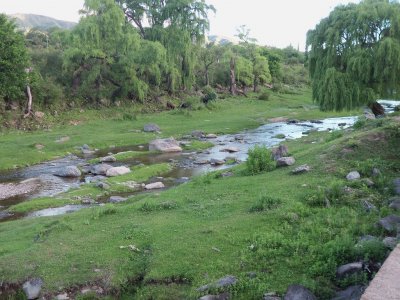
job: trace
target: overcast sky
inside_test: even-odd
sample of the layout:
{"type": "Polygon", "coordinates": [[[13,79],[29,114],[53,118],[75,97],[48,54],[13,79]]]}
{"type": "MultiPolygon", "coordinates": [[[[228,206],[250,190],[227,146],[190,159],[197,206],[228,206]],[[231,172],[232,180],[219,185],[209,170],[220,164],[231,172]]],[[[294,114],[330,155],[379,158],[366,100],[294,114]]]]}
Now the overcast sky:
{"type": "MultiPolygon", "coordinates": [[[[313,29],[318,22],[323,18],[329,15],[329,12],[337,5],[352,2],[359,2],[359,0],[247,0],[243,1],[239,0],[206,0],[206,2],[214,5],[217,10],[216,14],[210,14],[211,29],[210,34],[222,35],[229,37],[234,36],[239,25],[246,25],[251,31],[251,36],[255,38],[262,44],[279,47],[285,47],[291,44],[294,47],[300,46],[300,50],[304,50],[306,34],[309,29],[313,29]]],[[[82,8],[84,0],[0,0],[0,12],[9,14],[16,13],[30,13],[44,15],[67,21],[79,21],[79,16],[78,11],[82,8]]]]}

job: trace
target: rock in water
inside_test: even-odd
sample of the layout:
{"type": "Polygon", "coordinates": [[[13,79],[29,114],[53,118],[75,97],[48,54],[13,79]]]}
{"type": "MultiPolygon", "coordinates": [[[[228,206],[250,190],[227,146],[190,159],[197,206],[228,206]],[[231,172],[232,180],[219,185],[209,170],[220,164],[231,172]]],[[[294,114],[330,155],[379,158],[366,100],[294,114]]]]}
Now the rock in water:
{"type": "Polygon", "coordinates": [[[73,166],[68,166],[61,170],[55,174],[56,176],[63,177],[80,177],[81,175],[81,171],[77,168],[79,167],[73,166]]]}
{"type": "Polygon", "coordinates": [[[285,295],[284,300],[317,300],[317,298],[312,294],[310,290],[301,285],[299,285],[293,284],[295,285],[290,285],[287,290],[285,295]]]}
{"type": "Polygon", "coordinates": [[[348,174],[346,177],[346,179],[350,181],[355,180],[357,180],[361,178],[361,176],[359,172],[357,171],[353,171],[349,173],[348,174]]]}
{"type": "Polygon", "coordinates": [[[106,175],[108,177],[113,177],[123,175],[131,172],[132,171],[128,168],[124,166],[119,166],[121,167],[113,167],[107,170],[106,175]]]}
{"type": "Polygon", "coordinates": [[[279,167],[290,166],[294,164],[295,163],[295,159],[292,157],[282,157],[277,160],[277,166],[279,167]]]}
{"type": "Polygon", "coordinates": [[[28,300],[35,299],[36,299],[39,297],[41,289],[43,282],[40,278],[35,278],[28,281],[23,284],[23,289],[28,300]]]}
{"type": "Polygon", "coordinates": [[[146,190],[161,189],[165,187],[163,183],[161,182],[156,182],[154,183],[153,183],[145,185],[145,188],[146,190]]]}
{"type": "Polygon", "coordinates": [[[126,198],[118,196],[112,196],[109,198],[109,202],[112,203],[118,203],[126,201],[129,198],[126,198]]]}
{"type": "Polygon", "coordinates": [[[369,105],[369,107],[372,111],[373,113],[376,117],[380,116],[384,116],[385,115],[385,111],[383,106],[377,102],[375,101],[369,105]]]}
{"type": "Polygon", "coordinates": [[[106,175],[107,171],[112,168],[112,166],[107,164],[100,164],[92,167],[91,172],[92,174],[99,175],[106,175]]]}
{"type": "Polygon", "coordinates": [[[110,155],[105,157],[104,157],[100,159],[100,162],[116,162],[117,159],[112,155],[110,155]]]}
{"type": "Polygon", "coordinates": [[[167,138],[169,139],[157,139],[150,142],[149,147],[149,151],[154,151],[167,152],[165,153],[172,152],[180,152],[183,150],[182,149],[179,145],[179,144],[176,140],[172,138],[167,138]]]}
{"type": "Polygon", "coordinates": [[[149,124],[144,125],[143,131],[146,132],[160,132],[160,128],[157,124],[151,123],[149,124]]]}

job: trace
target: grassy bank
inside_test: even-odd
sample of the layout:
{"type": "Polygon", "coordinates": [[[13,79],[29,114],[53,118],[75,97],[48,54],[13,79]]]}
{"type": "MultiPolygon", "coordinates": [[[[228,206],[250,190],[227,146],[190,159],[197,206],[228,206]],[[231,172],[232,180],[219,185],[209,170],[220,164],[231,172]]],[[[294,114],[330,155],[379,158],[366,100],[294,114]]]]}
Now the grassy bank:
{"type": "Polygon", "coordinates": [[[389,251],[380,242],[362,247],[356,247],[360,237],[367,234],[383,237],[385,233],[374,225],[380,218],[395,213],[387,207],[388,198],[392,195],[390,181],[400,169],[400,155],[397,150],[400,145],[399,122],[394,120],[377,121],[359,125],[357,130],[340,133],[315,133],[306,138],[288,143],[289,149],[296,159],[296,166],[307,163],[311,168],[310,173],[294,176],[290,172],[293,167],[279,169],[254,176],[245,176],[244,164],[235,168],[233,177],[223,178],[214,173],[196,178],[191,182],[161,193],[133,197],[125,203],[87,209],[65,216],[14,221],[0,224],[0,281],[20,283],[31,277],[43,277],[45,291],[55,294],[61,290],[79,291],[82,287],[101,286],[112,298],[133,299],[195,299],[202,295],[197,288],[229,274],[238,277],[239,283],[228,289],[234,299],[260,299],[265,292],[283,294],[289,284],[300,283],[311,289],[322,299],[329,299],[337,287],[344,287],[353,283],[365,283],[369,275],[365,274],[346,281],[336,281],[335,272],[338,265],[359,260],[370,262],[381,261],[389,251]],[[364,178],[370,177],[372,167],[378,167],[383,175],[373,179],[376,185],[368,187],[365,181],[346,182],[345,175],[356,168],[364,178]],[[367,198],[377,209],[369,212],[361,204],[367,198]]]}
{"type": "Polygon", "coordinates": [[[359,111],[336,113],[321,113],[311,100],[311,94],[309,90],[304,90],[298,94],[292,95],[272,94],[269,101],[263,101],[257,100],[256,96],[247,98],[230,98],[218,100],[210,106],[195,111],[185,110],[177,110],[152,114],[145,114],[137,113],[137,106],[98,110],[72,110],[66,114],[56,117],[47,117],[50,125],[57,121],[59,125],[54,125],[45,130],[29,132],[17,131],[11,131],[0,133],[0,154],[2,158],[0,169],[10,169],[33,164],[77,151],[76,147],[86,144],[93,148],[106,149],[112,146],[122,146],[144,144],[157,137],[168,137],[173,136],[177,138],[191,133],[192,130],[200,130],[210,133],[230,133],[237,132],[246,128],[252,128],[267,122],[269,118],[282,117],[301,119],[317,119],[340,115],[356,115],[359,111]],[[141,132],[144,124],[153,122],[161,127],[162,134],[145,133],[141,132]]]}

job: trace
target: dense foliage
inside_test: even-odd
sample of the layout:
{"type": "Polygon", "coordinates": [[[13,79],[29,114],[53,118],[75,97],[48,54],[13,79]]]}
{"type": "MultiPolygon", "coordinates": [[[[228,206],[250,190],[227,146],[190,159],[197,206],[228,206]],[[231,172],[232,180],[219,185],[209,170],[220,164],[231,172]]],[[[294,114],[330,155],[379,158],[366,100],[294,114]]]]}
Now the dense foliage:
{"type": "Polygon", "coordinates": [[[400,69],[400,5],[397,1],[381,0],[365,0],[357,4],[351,4],[336,7],[329,16],[321,21],[316,28],[308,33],[307,43],[310,48],[309,57],[309,64],[310,74],[313,81],[313,97],[323,110],[333,110],[350,109],[364,103],[368,103],[375,100],[379,97],[397,98],[400,85],[399,75],[400,69]]]}

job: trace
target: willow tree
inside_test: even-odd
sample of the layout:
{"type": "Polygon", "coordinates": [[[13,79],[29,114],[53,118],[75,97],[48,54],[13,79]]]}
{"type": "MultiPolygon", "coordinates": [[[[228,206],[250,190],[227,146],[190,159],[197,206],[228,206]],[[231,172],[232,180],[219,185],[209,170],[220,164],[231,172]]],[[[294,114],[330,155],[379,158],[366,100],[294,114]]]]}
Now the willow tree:
{"type": "Polygon", "coordinates": [[[357,4],[351,4],[336,7],[329,16],[321,21],[314,30],[309,31],[307,35],[307,44],[310,74],[312,79],[313,98],[320,106],[321,110],[335,110],[350,109],[365,104],[371,104],[379,97],[399,98],[400,90],[400,5],[397,1],[381,0],[365,0],[357,4]]]}

